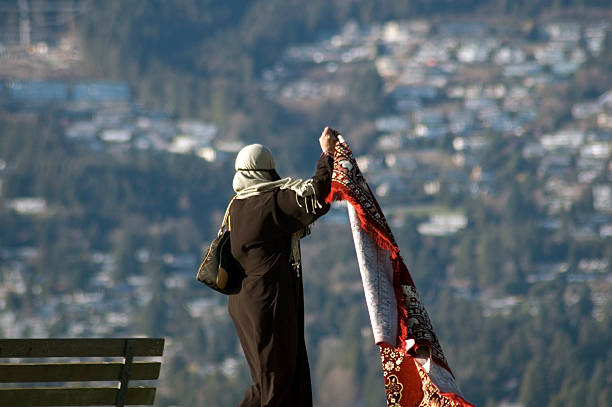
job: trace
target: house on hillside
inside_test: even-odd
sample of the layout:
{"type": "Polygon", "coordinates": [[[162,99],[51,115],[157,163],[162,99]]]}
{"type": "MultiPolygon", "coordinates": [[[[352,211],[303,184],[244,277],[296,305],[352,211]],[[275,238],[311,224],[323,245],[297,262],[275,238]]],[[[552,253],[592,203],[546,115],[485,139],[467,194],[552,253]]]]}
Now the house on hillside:
{"type": "Polygon", "coordinates": [[[87,103],[112,103],[129,102],[131,97],[130,93],[130,89],[127,83],[123,82],[102,82],[80,82],[73,85],[71,91],[71,99],[76,102],[87,103]]]}
{"type": "Polygon", "coordinates": [[[22,215],[43,215],[48,213],[48,207],[47,203],[45,199],[41,197],[22,197],[10,199],[6,203],[7,207],[22,215]]]}
{"type": "Polygon", "coordinates": [[[127,128],[112,128],[110,129],[105,129],[100,132],[100,137],[104,142],[111,143],[120,143],[118,144],[125,143],[131,141],[133,133],[131,129],[127,128]]]}
{"type": "Polygon", "coordinates": [[[406,143],[406,135],[399,133],[392,133],[390,134],[385,134],[381,136],[376,139],[376,149],[380,151],[396,151],[403,148],[406,143]]]}
{"type": "Polygon", "coordinates": [[[504,66],[502,73],[504,77],[509,78],[517,78],[531,76],[535,76],[539,74],[543,71],[542,65],[537,62],[526,62],[522,63],[518,63],[510,64],[504,66]]]}
{"type": "Polygon", "coordinates": [[[601,174],[605,167],[605,159],[603,158],[586,155],[582,155],[578,158],[576,162],[577,178],[578,182],[582,184],[590,184],[601,174]]]}
{"type": "Polygon", "coordinates": [[[210,142],[217,134],[219,130],[217,125],[199,120],[189,119],[185,119],[177,121],[177,126],[180,132],[194,137],[204,141],[210,142]]]}
{"type": "Polygon", "coordinates": [[[494,44],[489,41],[485,42],[468,41],[463,44],[456,50],[456,54],[457,60],[461,63],[466,64],[483,63],[488,60],[490,51],[495,48],[494,44]]]}
{"type": "Polygon", "coordinates": [[[237,153],[244,147],[245,143],[240,140],[227,140],[219,139],[215,142],[215,146],[218,151],[225,153],[233,154],[237,153]]]}
{"type": "Polygon", "coordinates": [[[414,118],[415,123],[414,134],[416,137],[433,138],[438,138],[447,135],[448,129],[444,112],[440,109],[428,109],[426,110],[420,110],[415,113],[414,118]]]}
{"type": "Polygon", "coordinates": [[[12,103],[22,103],[31,106],[37,106],[52,103],[66,102],[68,98],[68,87],[66,83],[57,81],[11,81],[6,84],[7,102],[12,103]]]}
{"type": "Polygon", "coordinates": [[[612,212],[612,186],[605,184],[598,185],[594,185],[592,189],[593,199],[593,205],[596,210],[602,212],[612,212]]]}
{"type": "Polygon", "coordinates": [[[461,213],[449,213],[447,214],[439,214],[431,216],[428,222],[422,223],[418,225],[417,230],[421,235],[430,236],[448,236],[456,233],[467,226],[468,220],[465,214],[461,213]]]}
{"type": "Polygon", "coordinates": [[[581,147],[584,143],[585,139],[585,135],[584,131],[575,129],[577,130],[562,130],[552,134],[547,134],[541,137],[540,142],[543,147],[547,150],[566,149],[575,150],[581,147]]]}
{"type": "Polygon", "coordinates": [[[544,31],[550,38],[552,42],[561,43],[565,43],[574,44],[578,42],[581,38],[581,28],[579,22],[569,21],[565,21],[561,22],[551,22],[544,25],[544,31]]]}
{"type": "Polygon", "coordinates": [[[414,156],[414,152],[406,150],[398,150],[396,151],[387,153],[384,158],[384,162],[387,167],[392,170],[400,173],[404,173],[408,172],[413,171],[419,166],[414,156]]]}
{"type": "Polygon", "coordinates": [[[609,130],[607,129],[612,129],[612,111],[608,112],[602,112],[597,115],[597,124],[599,128],[609,130]]]}
{"type": "Polygon", "coordinates": [[[512,63],[523,63],[526,59],[526,55],[524,51],[518,46],[513,46],[507,45],[496,49],[493,54],[492,59],[493,62],[498,65],[506,65],[512,63]]]}
{"type": "Polygon", "coordinates": [[[410,127],[410,121],[406,118],[400,115],[395,115],[393,116],[389,116],[379,117],[375,122],[375,127],[377,131],[382,132],[387,132],[391,133],[396,132],[407,132],[410,127]]]}
{"type": "Polygon", "coordinates": [[[88,121],[78,121],[66,127],[65,133],[66,137],[72,139],[91,140],[95,138],[99,128],[94,122],[88,121]]]}
{"type": "Polygon", "coordinates": [[[586,43],[588,49],[594,56],[598,56],[600,53],[607,33],[610,27],[610,23],[607,21],[602,22],[588,24],[584,29],[584,39],[586,43]]]}
{"type": "Polygon", "coordinates": [[[601,110],[600,104],[596,102],[582,102],[574,105],[571,109],[572,115],[575,119],[582,120],[587,119],[599,113],[601,110]]]}

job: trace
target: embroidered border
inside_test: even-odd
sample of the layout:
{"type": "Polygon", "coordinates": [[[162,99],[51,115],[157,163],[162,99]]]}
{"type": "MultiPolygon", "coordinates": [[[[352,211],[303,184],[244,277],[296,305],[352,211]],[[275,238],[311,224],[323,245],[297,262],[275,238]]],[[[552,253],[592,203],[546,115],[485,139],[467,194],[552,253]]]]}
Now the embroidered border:
{"type": "Polygon", "coordinates": [[[388,407],[464,407],[473,406],[454,393],[441,393],[422,366],[404,348],[405,339],[414,339],[417,344],[430,346],[433,358],[452,375],[425,308],[420,300],[409,272],[399,254],[399,249],[381,209],[359,169],[350,149],[343,139],[339,138],[334,155],[334,166],[332,176],[332,190],[325,201],[347,200],[357,212],[361,226],[376,242],[380,248],[389,251],[393,269],[393,283],[398,310],[398,330],[397,347],[384,343],[379,343],[388,407]]]}

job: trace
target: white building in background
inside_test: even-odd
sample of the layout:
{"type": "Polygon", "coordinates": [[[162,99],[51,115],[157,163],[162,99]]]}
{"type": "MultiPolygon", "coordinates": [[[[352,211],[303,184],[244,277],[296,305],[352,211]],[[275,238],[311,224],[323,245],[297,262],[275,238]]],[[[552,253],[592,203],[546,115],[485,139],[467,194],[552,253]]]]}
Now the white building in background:
{"type": "Polygon", "coordinates": [[[205,140],[209,142],[217,135],[218,131],[218,126],[198,120],[189,119],[191,120],[178,120],[177,126],[182,133],[188,134],[200,139],[205,140]]]}
{"type": "Polygon", "coordinates": [[[12,199],[7,202],[7,207],[22,215],[41,215],[46,213],[48,209],[46,200],[44,198],[36,197],[22,197],[18,198],[12,199]]]}
{"type": "Polygon", "coordinates": [[[610,154],[611,150],[611,146],[610,143],[604,142],[594,142],[588,144],[581,148],[580,152],[580,156],[583,157],[603,159],[607,158],[610,154]]]}
{"type": "Polygon", "coordinates": [[[558,132],[554,134],[548,134],[543,136],[540,141],[541,145],[547,150],[552,150],[560,148],[571,148],[575,149],[578,148],[584,144],[585,136],[584,132],[579,130],[564,130],[558,132]]]}
{"type": "Polygon", "coordinates": [[[384,43],[391,44],[400,44],[405,43],[410,40],[410,32],[407,25],[396,21],[392,21],[387,23],[383,26],[381,39],[384,43]]]}
{"type": "Polygon", "coordinates": [[[477,63],[481,63],[485,62],[488,58],[489,54],[489,50],[481,44],[474,42],[470,42],[463,45],[457,49],[457,59],[462,63],[468,64],[477,63]]]}
{"type": "Polygon", "coordinates": [[[245,145],[244,141],[238,140],[217,140],[215,144],[217,150],[221,152],[230,153],[238,153],[245,145]]]}
{"type": "Polygon", "coordinates": [[[544,28],[545,32],[549,35],[554,42],[563,43],[575,43],[579,41],[581,37],[581,31],[580,24],[576,22],[566,21],[568,22],[553,22],[546,24],[544,28]]]}
{"type": "Polygon", "coordinates": [[[202,147],[196,150],[196,155],[201,158],[208,162],[214,162],[219,156],[219,155],[215,149],[211,147],[202,147]]]}
{"type": "Polygon", "coordinates": [[[595,185],[592,190],[593,196],[593,205],[596,210],[603,211],[612,211],[612,186],[603,184],[601,185],[595,185]]]}
{"type": "Polygon", "coordinates": [[[186,154],[195,152],[198,156],[201,149],[210,147],[208,141],[203,141],[197,137],[193,137],[188,135],[182,134],[174,137],[172,141],[168,147],[168,152],[176,154],[186,154]]]}
{"type": "Polygon", "coordinates": [[[95,123],[86,121],[79,121],[71,125],[65,130],[65,134],[68,138],[77,139],[92,139],[97,135],[98,127],[95,123]]]}
{"type": "Polygon", "coordinates": [[[584,30],[584,35],[588,50],[595,56],[597,56],[600,54],[609,26],[609,22],[601,22],[588,25],[584,30]]]}
{"type": "Polygon", "coordinates": [[[379,117],[375,122],[375,126],[377,131],[384,132],[405,132],[409,130],[410,126],[410,121],[406,118],[400,115],[396,115],[392,116],[379,117]]]}
{"type": "Polygon", "coordinates": [[[598,102],[602,107],[612,107],[612,90],[611,90],[607,92],[606,92],[599,97],[598,102]]]}
{"type": "Polygon", "coordinates": [[[575,104],[572,108],[572,116],[577,119],[581,120],[586,119],[599,113],[601,109],[600,104],[596,102],[584,102],[575,104]]]}
{"type": "Polygon", "coordinates": [[[606,225],[602,225],[600,229],[600,236],[601,238],[612,237],[612,224],[604,224],[606,225]]]}
{"type": "Polygon", "coordinates": [[[100,138],[104,141],[110,143],[125,143],[130,141],[132,137],[132,131],[127,129],[106,129],[101,132],[100,138]]]}
{"type": "Polygon", "coordinates": [[[597,115],[597,124],[599,128],[608,129],[612,129],[612,113],[606,112],[602,112],[597,115]]]}
{"type": "Polygon", "coordinates": [[[465,214],[461,213],[447,213],[445,214],[439,214],[431,216],[428,222],[422,223],[416,228],[421,235],[430,236],[446,236],[454,234],[467,226],[468,220],[465,214]]]}

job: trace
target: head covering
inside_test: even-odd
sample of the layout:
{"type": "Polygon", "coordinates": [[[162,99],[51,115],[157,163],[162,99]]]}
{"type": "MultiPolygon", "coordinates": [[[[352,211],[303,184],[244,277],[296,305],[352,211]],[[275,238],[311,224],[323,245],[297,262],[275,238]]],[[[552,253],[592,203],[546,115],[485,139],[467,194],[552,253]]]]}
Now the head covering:
{"type": "Polygon", "coordinates": [[[296,199],[300,207],[302,205],[298,197],[302,197],[307,211],[315,211],[323,206],[317,200],[312,178],[305,181],[301,179],[292,180],[289,176],[281,179],[275,169],[275,163],[274,158],[270,150],[266,147],[260,144],[250,144],[241,149],[236,158],[235,167],[236,172],[233,179],[233,188],[237,195],[237,199],[243,199],[254,196],[277,189],[290,189],[296,192],[296,199]]]}
{"type": "Polygon", "coordinates": [[[276,171],[274,158],[270,150],[266,147],[260,144],[250,144],[241,149],[236,158],[235,163],[235,169],[236,173],[233,180],[233,188],[238,195],[246,189],[255,185],[268,183],[280,180],[280,177],[276,171]]]}

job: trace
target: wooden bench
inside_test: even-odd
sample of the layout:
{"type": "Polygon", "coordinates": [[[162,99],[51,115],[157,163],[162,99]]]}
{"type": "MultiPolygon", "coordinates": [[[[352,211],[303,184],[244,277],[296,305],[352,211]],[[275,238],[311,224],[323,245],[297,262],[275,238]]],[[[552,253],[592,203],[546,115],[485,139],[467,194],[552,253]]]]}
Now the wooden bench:
{"type": "Polygon", "coordinates": [[[161,362],[153,361],[133,361],[134,357],[162,357],[164,345],[164,338],[127,338],[125,339],[0,339],[0,357],[4,363],[0,363],[0,383],[10,383],[11,388],[4,387],[0,388],[0,406],[89,406],[94,405],[113,406],[136,405],[153,405],[156,388],[149,386],[128,387],[129,380],[156,380],[159,376],[161,362]],[[43,363],[27,363],[27,358],[68,358],[65,362],[43,363]],[[115,382],[114,387],[100,387],[100,383],[87,383],[85,382],[115,382]],[[33,383],[44,383],[48,386],[33,387],[33,383]],[[97,360],[84,362],[82,358],[97,358],[97,360]],[[110,363],[107,358],[124,358],[110,363]],[[77,387],[71,387],[69,382],[80,382],[77,387]],[[16,362],[14,358],[26,359],[16,362]]]}

